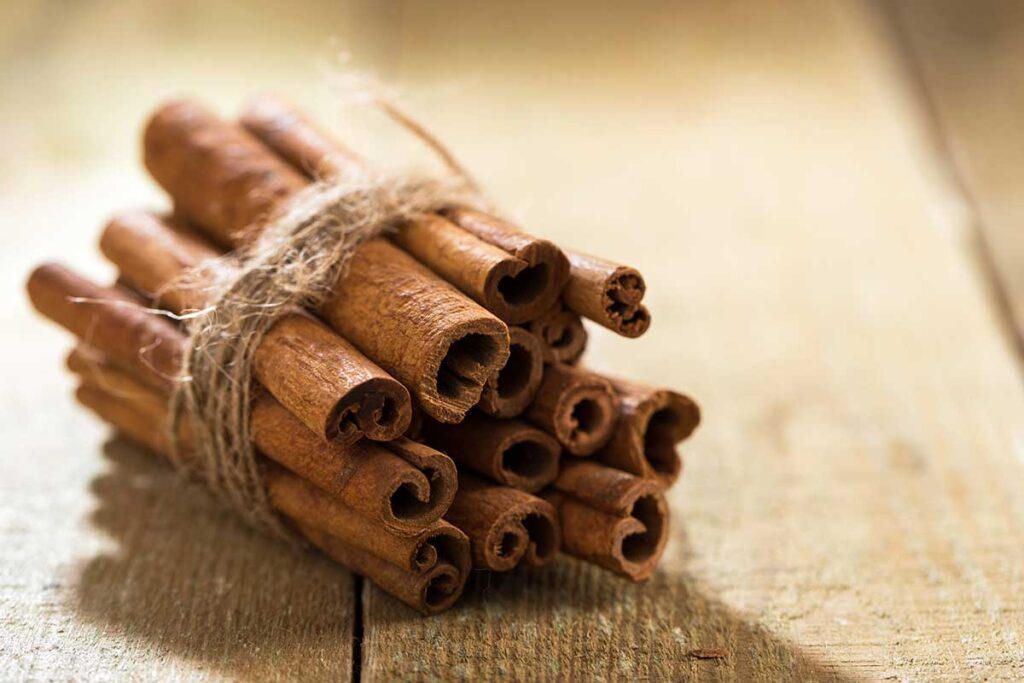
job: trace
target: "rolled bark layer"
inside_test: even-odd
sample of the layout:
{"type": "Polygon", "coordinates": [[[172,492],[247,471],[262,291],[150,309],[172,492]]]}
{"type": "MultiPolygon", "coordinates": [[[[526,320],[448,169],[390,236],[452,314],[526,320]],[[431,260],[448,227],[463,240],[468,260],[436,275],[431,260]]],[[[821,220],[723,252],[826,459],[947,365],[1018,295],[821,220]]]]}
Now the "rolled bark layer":
{"type": "Polygon", "coordinates": [[[603,463],[642,477],[657,479],[666,487],[677,479],[682,469],[682,461],[676,445],[691,435],[700,422],[700,410],[697,404],[687,396],[668,390],[651,388],[632,382],[609,378],[620,400],[619,414],[611,440],[595,457],[603,463]]]}
{"type": "Polygon", "coordinates": [[[591,455],[607,443],[611,437],[617,415],[618,399],[610,383],[596,374],[566,365],[550,365],[545,367],[544,376],[534,401],[524,413],[526,419],[555,437],[569,453],[579,456],[591,455]]]}
{"type": "Polygon", "coordinates": [[[485,384],[478,407],[483,412],[495,417],[508,418],[521,414],[533,400],[540,386],[544,369],[544,347],[534,335],[519,327],[509,327],[510,353],[504,366],[493,376],[485,384]]]}
{"type": "Polygon", "coordinates": [[[635,581],[644,581],[651,577],[663,552],[668,535],[668,506],[659,483],[591,462],[575,461],[566,463],[553,486],[554,492],[546,497],[557,509],[561,525],[562,550],[635,581]]]}
{"type": "Polygon", "coordinates": [[[557,476],[561,447],[553,437],[522,421],[496,419],[473,412],[458,426],[432,422],[425,425],[425,442],[449,455],[458,465],[485,476],[496,482],[532,493],[540,490],[557,476]]]}
{"type": "MultiPolygon", "coordinates": [[[[411,401],[408,390],[341,336],[306,314],[295,313],[282,316],[264,336],[255,354],[254,374],[259,382],[312,431],[325,439],[338,439],[351,443],[363,436],[376,440],[392,440],[406,431],[411,417],[411,401]]],[[[207,306],[211,288],[217,278],[230,276],[233,265],[218,258],[220,253],[212,246],[175,228],[170,223],[150,213],[134,212],[117,216],[106,225],[100,240],[101,251],[121,270],[122,277],[139,290],[151,293],[176,314],[207,306]]]]}
{"type": "Polygon", "coordinates": [[[496,571],[507,571],[520,564],[531,566],[542,566],[553,559],[560,544],[559,526],[554,507],[545,500],[510,487],[490,483],[469,474],[460,474],[458,492],[446,519],[467,534],[470,540],[474,567],[496,571]]]}
{"type": "MultiPolygon", "coordinates": [[[[353,256],[348,269],[334,285],[333,295],[320,310],[333,328],[411,390],[431,418],[456,423],[478,401],[485,381],[505,363],[509,351],[507,326],[388,242],[377,238],[362,245],[353,256]]],[[[235,247],[254,239],[273,210],[279,210],[309,182],[247,132],[224,122],[195,102],[179,101],[161,107],[148,123],[145,136],[145,162],[152,175],[202,229],[235,247]]]]}
{"type": "Polygon", "coordinates": [[[340,279],[335,288],[335,296],[323,305],[321,313],[331,326],[342,332],[362,350],[412,390],[426,415],[443,422],[458,422],[479,401],[484,385],[508,361],[509,338],[506,326],[442,281],[408,255],[385,240],[377,239],[363,244],[352,257],[348,275],[340,279]]]}
{"type": "Polygon", "coordinates": [[[576,364],[586,348],[588,335],[579,315],[558,304],[541,316],[527,323],[525,327],[541,341],[546,363],[552,364],[561,363],[571,365],[576,364]]]}
{"type": "MultiPolygon", "coordinates": [[[[568,277],[568,260],[552,242],[532,237],[489,215],[475,211],[454,209],[445,213],[455,224],[438,216],[424,216],[400,227],[392,238],[401,247],[507,323],[516,324],[535,318],[553,305],[568,277]]],[[[252,102],[241,117],[242,125],[295,167],[313,177],[339,175],[360,171],[366,167],[362,161],[292,106],[273,98],[263,97],[252,102]]]]}
{"type": "MultiPolygon", "coordinates": [[[[461,533],[448,522],[437,520],[425,526],[401,530],[381,524],[378,519],[362,517],[359,512],[308,481],[269,462],[266,469],[266,478],[271,504],[279,512],[304,525],[322,530],[347,543],[409,571],[425,571],[435,564],[441,551],[439,545],[446,547],[453,537],[461,533]]],[[[469,555],[468,550],[458,561],[468,566],[469,555]]]]}
{"type": "Polygon", "coordinates": [[[608,328],[623,336],[638,337],[649,328],[651,318],[648,310],[641,302],[645,292],[645,283],[640,273],[635,269],[581,253],[565,250],[571,265],[570,276],[562,295],[565,303],[571,310],[608,328]]]}
{"type": "Polygon", "coordinates": [[[298,528],[310,542],[335,561],[368,578],[381,589],[426,615],[436,614],[449,608],[462,594],[468,574],[450,562],[438,560],[429,570],[421,572],[408,571],[349,544],[320,530],[299,524],[298,528]]]}
{"type": "MultiPolygon", "coordinates": [[[[430,456],[425,447],[407,445],[404,440],[382,447],[367,443],[347,445],[322,441],[268,395],[255,402],[249,423],[255,446],[271,459],[316,482],[368,516],[394,526],[424,524],[437,519],[448,509],[457,485],[454,465],[447,457],[435,452],[430,456]]],[[[159,386],[160,376],[151,366],[133,364],[135,350],[125,348],[116,331],[130,329],[139,312],[130,298],[113,288],[102,288],[56,264],[38,268],[30,278],[30,294],[39,311],[89,343],[98,351],[68,362],[75,372],[88,373],[116,387],[126,373],[143,387],[159,386]],[[69,304],[73,307],[56,306],[56,317],[50,304],[77,298],[99,301],[103,304],[69,304]],[[86,338],[80,331],[96,331],[86,338]]],[[[151,319],[163,324],[152,327],[145,339],[155,346],[180,347],[184,335],[164,319],[149,313],[151,319]]],[[[153,390],[160,398],[162,421],[166,422],[168,386],[153,390]]]]}
{"type": "Polygon", "coordinates": [[[430,449],[432,457],[422,456],[414,463],[391,450],[391,445],[362,441],[351,444],[325,442],[303,427],[293,415],[270,397],[265,394],[254,401],[251,424],[253,443],[261,452],[320,488],[365,517],[376,520],[393,529],[420,527],[438,520],[450,506],[457,488],[457,476],[454,463],[447,457],[430,449]]]}

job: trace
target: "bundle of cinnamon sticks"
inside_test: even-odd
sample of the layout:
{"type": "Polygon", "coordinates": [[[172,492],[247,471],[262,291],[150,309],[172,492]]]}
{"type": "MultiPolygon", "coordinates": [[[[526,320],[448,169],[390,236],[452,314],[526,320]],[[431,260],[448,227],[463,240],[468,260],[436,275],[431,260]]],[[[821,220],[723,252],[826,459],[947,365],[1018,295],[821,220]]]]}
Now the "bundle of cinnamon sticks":
{"type": "MultiPolygon", "coordinates": [[[[283,315],[257,343],[247,424],[271,508],[299,537],[412,607],[428,615],[446,609],[458,599],[471,569],[498,571],[550,563],[560,550],[638,582],[652,576],[667,540],[669,512],[664,493],[682,471],[677,445],[691,434],[701,418],[696,403],[680,393],[602,376],[579,365],[588,338],[583,317],[628,338],[640,336],[650,325],[643,277],[633,268],[566,250],[473,207],[454,205],[403,222],[385,236],[360,244],[323,304],[283,315]]],[[[287,103],[264,97],[250,104],[236,123],[223,120],[194,100],[178,100],[161,105],[146,125],[143,147],[145,167],[172,199],[172,212],[123,212],[105,225],[98,244],[120,275],[111,286],[96,284],[58,264],[42,264],[31,275],[26,289],[37,310],[78,337],[66,365],[78,378],[77,399],[123,435],[166,457],[192,458],[196,417],[174,420],[168,398],[182,374],[187,338],[179,320],[212,305],[210,285],[232,273],[230,254],[257,239],[263,227],[314,179],[339,178],[367,163],[287,103]]]]}

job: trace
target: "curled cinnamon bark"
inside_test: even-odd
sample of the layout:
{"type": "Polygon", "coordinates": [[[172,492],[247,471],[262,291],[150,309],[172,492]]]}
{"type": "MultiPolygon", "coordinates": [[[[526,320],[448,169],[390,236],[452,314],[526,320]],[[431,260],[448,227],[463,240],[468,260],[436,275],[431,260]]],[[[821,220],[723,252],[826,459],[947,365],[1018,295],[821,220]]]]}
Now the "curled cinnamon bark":
{"type": "Polygon", "coordinates": [[[557,477],[560,447],[556,440],[544,432],[518,420],[499,420],[473,412],[459,425],[449,425],[433,422],[425,424],[425,442],[449,455],[457,464],[502,484],[535,493],[557,477]]]}
{"type": "MultiPolygon", "coordinates": [[[[454,209],[445,214],[450,220],[435,216],[426,216],[401,226],[392,238],[401,247],[506,322],[512,324],[528,321],[552,306],[568,277],[568,260],[553,243],[529,236],[504,222],[482,212],[454,209]]],[[[241,117],[242,125],[294,166],[312,177],[338,175],[366,168],[364,163],[327,133],[310,121],[295,108],[275,98],[263,97],[252,102],[241,117]]]]}
{"type": "Polygon", "coordinates": [[[553,560],[560,543],[559,527],[555,509],[547,501],[510,487],[490,483],[469,474],[459,474],[459,491],[445,518],[469,536],[474,567],[496,571],[507,571],[520,564],[531,566],[541,566],[553,560]]]}
{"type": "MultiPolygon", "coordinates": [[[[291,520],[300,534],[336,561],[365,576],[386,591],[422,613],[431,614],[450,606],[461,594],[470,566],[469,540],[461,531],[442,520],[409,536],[399,536],[343,506],[321,490],[281,468],[269,464],[267,478],[272,504],[278,512],[291,520]]],[[[166,406],[157,394],[140,384],[135,385],[131,398],[87,379],[75,392],[78,400],[125,435],[165,457],[170,453],[165,428],[166,406]],[[149,391],[149,399],[140,399],[139,392],[149,391]]]]}
{"type": "MultiPolygon", "coordinates": [[[[453,538],[462,534],[454,526],[442,520],[436,520],[428,525],[404,530],[383,525],[377,520],[361,516],[359,512],[303,478],[271,463],[267,463],[265,474],[271,503],[277,511],[304,525],[322,530],[354,547],[361,549],[408,571],[423,572],[434,565],[443,549],[451,546],[453,538]]],[[[467,546],[466,553],[458,558],[468,571],[469,555],[467,546]]]]}
{"type": "MultiPolygon", "coordinates": [[[[342,565],[369,578],[372,582],[383,590],[426,615],[433,615],[448,609],[462,594],[468,574],[450,561],[439,559],[430,568],[420,572],[409,571],[388,562],[372,554],[361,550],[325,532],[300,524],[296,525],[303,535],[326,555],[342,565]]],[[[464,540],[459,540],[460,545],[466,544],[464,540]]]]}
{"type": "Polygon", "coordinates": [[[596,374],[566,365],[547,365],[541,385],[533,402],[524,414],[526,419],[555,437],[569,453],[579,456],[591,455],[607,443],[611,437],[617,415],[618,399],[610,383],[596,374]]]}
{"type": "Polygon", "coordinates": [[[510,355],[503,368],[485,384],[478,408],[489,415],[504,418],[514,417],[522,413],[534,398],[542,380],[544,365],[544,348],[537,338],[522,328],[510,327],[510,355]]]}
{"type": "Polygon", "coordinates": [[[421,456],[411,462],[404,456],[408,449],[401,442],[381,444],[362,441],[351,444],[327,443],[302,427],[295,417],[269,396],[265,395],[254,401],[251,423],[253,442],[259,451],[319,487],[350,508],[391,528],[419,527],[436,521],[451,505],[457,486],[456,468],[450,458],[420,445],[421,456]]]}
{"type": "MultiPolygon", "coordinates": [[[[280,464],[324,487],[351,507],[384,524],[397,526],[427,524],[439,518],[448,509],[457,485],[454,465],[446,456],[401,440],[384,446],[368,443],[346,444],[322,441],[267,395],[256,402],[249,422],[256,448],[280,464]]],[[[165,416],[167,386],[160,386],[162,377],[152,366],[132,363],[138,354],[123,343],[137,322],[140,311],[130,297],[113,288],[102,288],[58,265],[49,264],[36,269],[29,280],[29,295],[39,311],[87,342],[98,352],[69,360],[72,370],[84,375],[86,371],[123,393],[122,375],[126,373],[141,386],[155,387],[165,416]],[[75,298],[102,303],[73,303],[75,298]]],[[[141,340],[153,346],[179,349],[183,341],[182,333],[165,319],[147,312],[151,322],[141,340]]],[[[176,377],[178,369],[167,367],[176,377]]]]}
{"type": "Polygon", "coordinates": [[[658,479],[664,486],[670,485],[681,473],[682,461],[677,451],[677,444],[691,435],[700,422],[700,410],[697,404],[687,396],[668,390],[650,388],[636,383],[609,378],[620,400],[619,416],[611,439],[596,457],[605,464],[642,477],[658,479]]]}
{"type": "Polygon", "coordinates": [[[545,362],[550,364],[561,363],[575,365],[584,352],[588,336],[580,316],[558,304],[541,316],[527,323],[525,327],[542,342],[545,362]]]}
{"type": "MultiPolygon", "coordinates": [[[[285,314],[264,336],[255,354],[255,374],[260,383],[320,438],[353,442],[364,436],[376,440],[392,440],[406,431],[411,417],[411,401],[407,389],[347,341],[307,314],[285,314]]],[[[212,245],[179,230],[154,214],[133,211],[113,218],[106,226],[99,241],[102,252],[120,269],[122,278],[140,291],[153,293],[163,305],[178,314],[207,306],[210,287],[216,278],[230,276],[232,269],[212,245]]]]}
{"type": "MultiPolygon", "coordinates": [[[[479,399],[484,382],[503,365],[508,355],[508,331],[504,324],[386,240],[376,239],[363,244],[356,252],[320,312],[337,332],[412,390],[427,414],[440,421],[458,422],[479,399]]],[[[307,180],[248,133],[221,120],[194,101],[178,101],[164,105],[149,119],[144,140],[146,165],[153,177],[171,194],[180,209],[214,237],[233,247],[251,241],[265,224],[261,223],[307,185],[307,180]]]]}
{"type": "Polygon", "coordinates": [[[563,550],[635,581],[644,581],[652,576],[665,546],[668,534],[668,507],[659,483],[591,462],[567,461],[553,487],[555,491],[546,498],[557,508],[561,525],[563,550]]]}
{"type": "Polygon", "coordinates": [[[637,337],[645,333],[650,324],[650,315],[647,309],[641,302],[645,292],[645,282],[637,270],[596,257],[569,250],[564,250],[571,264],[570,276],[563,292],[563,300],[570,309],[626,337],[637,337]]]}

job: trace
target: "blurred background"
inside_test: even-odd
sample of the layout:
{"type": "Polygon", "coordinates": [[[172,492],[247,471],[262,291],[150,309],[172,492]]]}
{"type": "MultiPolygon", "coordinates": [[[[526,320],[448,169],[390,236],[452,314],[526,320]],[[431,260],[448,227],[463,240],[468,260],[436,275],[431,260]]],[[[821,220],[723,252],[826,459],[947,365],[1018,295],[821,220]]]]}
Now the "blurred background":
{"type": "MultiPolygon", "coordinates": [[[[329,624],[284,623],[288,636],[251,640],[259,624],[289,609],[281,602],[226,622],[219,601],[239,577],[228,575],[204,600],[185,600],[181,617],[153,627],[150,598],[132,592],[134,571],[152,571],[188,596],[212,546],[262,558],[273,554],[230,525],[192,539],[188,516],[159,485],[120,498],[102,483],[119,461],[100,451],[107,431],[73,406],[60,364],[69,340],[31,314],[20,289],[32,264],[55,257],[103,280],[112,275],[94,246],[105,217],[124,208],[167,205],[140,165],[140,131],[149,112],[166,97],[193,94],[232,117],[249,96],[269,91],[289,97],[373,160],[395,167],[431,167],[430,155],[392,124],[346,97],[344,73],[369,72],[392,87],[400,104],[448,144],[500,207],[532,233],[638,267],[647,279],[653,328],[635,342],[593,330],[588,364],[691,393],[703,406],[707,421],[685,451],[687,471],[671,497],[677,519],[663,572],[644,593],[558,569],[520,596],[508,585],[429,623],[383,618],[378,602],[367,602],[365,675],[394,676],[415,659],[424,677],[478,676],[560,653],[588,676],[858,678],[1013,677],[1024,669],[1024,456],[1024,404],[1019,371],[1024,298],[1024,123],[1024,3],[929,1],[524,2],[307,0],[298,2],[13,0],[0,4],[0,360],[7,390],[0,400],[0,527],[7,547],[0,573],[5,649],[0,678],[276,677],[288,656],[301,660],[317,636],[316,672],[345,670],[329,624]],[[607,599],[587,610],[561,605],[555,625],[515,607],[577,591],[607,599]],[[154,557],[149,568],[97,565],[97,557],[123,557],[134,548],[154,557]],[[708,664],[685,656],[695,644],[728,648],[729,659],[708,664]],[[89,511],[117,503],[104,519],[134,520],[115,535],[89,511]],[[175,553],[143,541],[176,533],[175,553]]],[[[330,584],[321,567],[296,590],[330,584]]],[[[306,574],[277,558],[278,571],[306,574]]]]}

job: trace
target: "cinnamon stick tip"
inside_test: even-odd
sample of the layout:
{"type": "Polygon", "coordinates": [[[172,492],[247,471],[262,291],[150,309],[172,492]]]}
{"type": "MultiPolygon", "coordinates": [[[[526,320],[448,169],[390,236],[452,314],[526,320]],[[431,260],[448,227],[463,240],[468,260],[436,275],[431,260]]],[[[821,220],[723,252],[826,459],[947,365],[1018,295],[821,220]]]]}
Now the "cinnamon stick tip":
{"type": "Polygon", "coordinates": [[[385,441],[397,438],[406,432],[412,420],[410,394],[403,385],[388,377],[373,377],[360,384],[343,396],[328,418],[326,432],[328,439],[337,438],[347,442],[353,441],[364,435],[371,440],[385,441]]]}
{"type": "Polygon", "coordinates": [[[508,328],[496,318],[482,317],[449,326],[446,330],[449,342],[439,346],[444,356],[428,358],[426,372],[434,381],[419,398],[431,408],[431,416],[442,422],[454,423],[462,420],[469,409],[479,401],[485,384],[508,360],[510,343],[508,328]]]}

